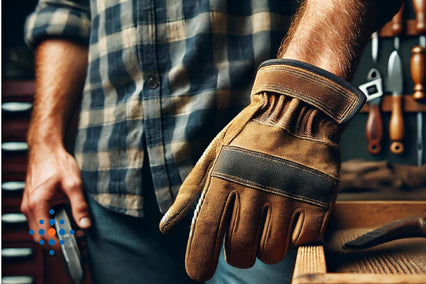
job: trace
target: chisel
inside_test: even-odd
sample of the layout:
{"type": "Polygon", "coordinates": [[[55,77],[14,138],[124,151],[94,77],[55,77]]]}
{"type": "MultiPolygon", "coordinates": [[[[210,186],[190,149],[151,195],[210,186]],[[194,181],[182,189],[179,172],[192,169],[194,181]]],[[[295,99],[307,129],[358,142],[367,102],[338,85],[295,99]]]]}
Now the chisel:
{"type": "Polygon", "coordinates": [[[391,241],[399,239],[406,238],[426,237],[426,219],[422,217],[416,217],[412,216],[414,217],[410,217],[394,221],[374,230],[367,233],[351,241],[344,244],[343,249],[365,249],[391,241]]]}
{"type": "MultiPolygon", "coordinates": [[[[416,46],[412,48],[411,67],[411,74],[414,84],[414,89],[413,98],[418,102],[422,102],[425,98],[423,81],[424,81],[425,66],[424,65],[425,63],[424,50],[426,46],[426,25],[425,21],[426,7],[426,0],[413,0],[413,4],[416,15],[416,29],[419,34],[419,40],[420,46],[416,46]]],[[[423,154],[424,149],[423,138],[423,115],[421,110],[417,114],[417,164],[419,167],[422,166],[423,154]]]]}
{"type": "Polygon", "coordinates": [[[389,133],[391,142],[390,151],[394,154],[403,154],[404,148],[402,141],[404,136],[404,123],[402,110],[403,76],[401,59],[398,52],[399,46],[399,37],[402,32],[402,17],[404,6],[403,4],[397,14],[392,18],[392,33],[394,37],[394,49],[389,58],[388,69],[387,88],[392,94],[392,110],[390,122],[389,133]]]}

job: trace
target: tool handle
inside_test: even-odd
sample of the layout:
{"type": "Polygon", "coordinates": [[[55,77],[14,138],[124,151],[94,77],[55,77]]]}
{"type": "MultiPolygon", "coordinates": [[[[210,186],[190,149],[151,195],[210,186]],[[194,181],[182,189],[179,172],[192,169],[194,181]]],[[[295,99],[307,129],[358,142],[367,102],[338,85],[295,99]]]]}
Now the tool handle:
{"type": "Polygon", "coordinates": [[[425,91],[423,81],[424,83],[425,67],[425,62],[424,49],[420,46],[416,46],[412,48],[412,54],[410,62],[410,68],[412,79],[414,83],[414,89],[413,98],[417,101],[423,101],[425,98],[425,91]]]}
{"type": "Polygon", "coordinates": [[[404,146],[403,146],[402,142],[404,135],[404,125],[402,109],[402,101],[403,97],[401,95],[397,96],[394,95],[392,98],[392,110],[390,122],[390,128],[389,130],[390,138],[392,142],[390,147],[390,151],[394,154],[402,154],[404,150],[404,146]]]}
{"type": "Polygon", "coordinates": [[[416,16],[416,29],[419,34],[425,34],[426,32],[426,20],[425,16],[426,12],[426,1],[424,0],[413,0],[413,5],[416,16]]]}
{"type": "Polygon", "coordinates": [[[393,17],[391,21],[392,22],[391,29],[391,33],[394,37],[398,36],[402,33],[403,27],[402,23],[404,7],[404,5],[403,3],[400,9],[393,17]]]}
{"type": "Polygon", "coordinates": [[[369,108],[369,112],[366,125],[366,135],[368,143],[367,147],[368,151],[371,155],[378,155],[381,151],[381,142],[383,135],[383,124],[380,109],[380,104],[370,104],[369,108]]]}

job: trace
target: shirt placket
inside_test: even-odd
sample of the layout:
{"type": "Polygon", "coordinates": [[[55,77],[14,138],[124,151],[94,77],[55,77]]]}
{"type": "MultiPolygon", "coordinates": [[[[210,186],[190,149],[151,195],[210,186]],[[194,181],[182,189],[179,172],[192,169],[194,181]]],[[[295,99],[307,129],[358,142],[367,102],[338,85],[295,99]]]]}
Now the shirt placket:
{"type": "Polygon", "coordinates": [[[134,0],[134,4],[136,8],[136,30],[138,42],[137,46],[140,66],[143,73],[142,103],[144,114],[144,130],[152,177],[158,204],[161,212],[165,212],[171,205],[173,200],[173,196],[171,192],[170,180],[166,162],[165,154],[162,111],[161,100],[162,88],[158,65],[157,42],[156,36],[158,20],[155,11],[156,5],[155,1],[144,1],[134,0]]]}

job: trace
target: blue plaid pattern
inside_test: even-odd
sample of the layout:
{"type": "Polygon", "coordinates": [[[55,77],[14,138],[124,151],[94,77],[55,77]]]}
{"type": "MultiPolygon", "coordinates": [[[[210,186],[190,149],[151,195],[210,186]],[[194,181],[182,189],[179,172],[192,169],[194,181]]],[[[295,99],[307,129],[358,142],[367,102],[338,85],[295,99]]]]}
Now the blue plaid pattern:
{"type": "Polygon", "coordinates": [[[142,171],[150,170],[160,211],[165,212],[172,203],[182,182],[213,137],[249,102],[249,96],[256,69],[262,61],[275,57],[281,41],[290,24],[290,18],[296,9],[297,1],[269,0],[149,0],[73,0],[40,0],[35,12],[27,18],[25,34],[27,43],[34,47],[42,40],[51,37],[65,38],[89,44],[89,64],[82,102],[75,152],[76,158],[81,168],[84,186],[102,206],[133,216],[143,216],[143,185],[142,171]]]}

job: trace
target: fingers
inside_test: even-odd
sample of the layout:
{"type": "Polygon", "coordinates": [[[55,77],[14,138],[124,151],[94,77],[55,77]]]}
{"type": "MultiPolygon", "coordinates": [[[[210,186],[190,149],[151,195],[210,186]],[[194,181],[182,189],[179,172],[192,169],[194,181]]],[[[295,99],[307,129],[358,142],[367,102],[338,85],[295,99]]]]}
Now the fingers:
{"type": "Polygon", "coordinates": [[[26,188],[24,194],[23,201],[21,205],[21,210],[26,216],[30,229],[34,231],[33,238],[36,242],[40,242],[40,240],[47,241],[51,238],[47,233],[50,227],[49,222],[50,217],[49,211],[53,206],[50,200],[57,200],[59,203],[62,198],[56,194],[56,189],[58,185],[58,181],[55,177],[51,177],[41,184],[34,188],[26,188]]]}
{"type": "Polygon", "coordinates": [[[279,262],[284,259],[285,255],[290,244],[289,235],[289,229],[291,222],[290,222],[292,211],[293,210],[283,204],[274,204],[271,201],[266,208],[267,209],[261,238],[259,244],[259,250],[257,256],[261,261],[267,264],[274,264],[279,262]]]}
{"type": "Polygon", "coordinates": [[[70,203],[72,215],[74,220],[78,226],[82,229],[88,229],[91,225],[91,221],[89,215],[89,209],[83,193],[82,183],[80,178],[69,178],[62,181],[62,186],[68,197],[70,203]]]}
{"type": "Polygon", "coordinates": [[[233,266],[240,268],[248,268],[254,265],[256,257],[259,239],[263,225],[262,222],[262,216],[266,215],[262,213],[262,205],[258,206],[254,206],[254,201],[264,204],[263,203],[260,197],[263,196],[255,190],[245,190],[241,185],[234,185],[234,186],[243,190],[240,194],[236,194],[236,195],[232,217],[228,231],[225,240],[225,255],[226,261],[233,266]]]}
{"type": "Polygon", "coordinates": [[[301,213],[298,217],[294,222],[292,236],[292,245],[297,246],[314,243],[320,241],[322,237],[324,224],[326,218],[325,217],[326,213],[324,209],[320,207],[311,205],[305,205],[303,209],[301,209],[301,213]]]}
{"type": "Polygon", "coordinates": [[[235,194],[231,193],[228,186],[224,181],[216,179],[217,184],[200,199],[201,204],[198,205],[193,221],[187,247],[185,263],[187,273],[193,280],[200,281],[206,281],[212,277],[216,268],[225,230],[228,226],[233,205],[235,201],[235,194]],[[219,193],[217,189],[222,189],[219,193]]]}

